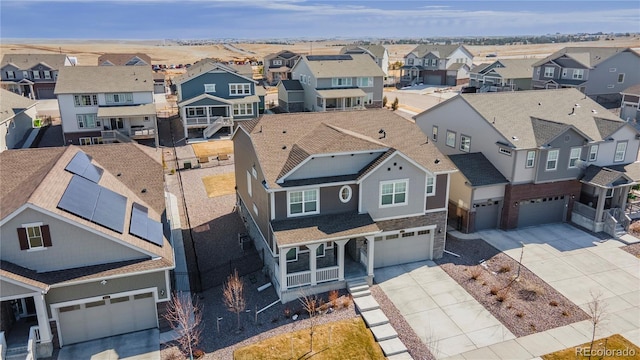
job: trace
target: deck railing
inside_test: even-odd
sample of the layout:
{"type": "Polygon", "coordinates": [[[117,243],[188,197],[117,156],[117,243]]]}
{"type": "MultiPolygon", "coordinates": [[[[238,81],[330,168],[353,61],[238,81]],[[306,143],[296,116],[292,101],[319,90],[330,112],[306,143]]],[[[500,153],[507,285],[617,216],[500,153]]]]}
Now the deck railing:
{"type": "Polygon", "coordinates": [[[311,272],[309,271],[301,271],[303,272],[290,273],[292,274],[287,274],[286,285],[287,283],[287,288],[289,288],[307,285],[311,284],[311,272]]]}
{"type": "Polygon", "coordinates": [[[333,281],[338,279],[339,266],[331,266],[333,267],[329,267],[318,269],[316,272],[316,280],[318,283],[323,282],[333,281]]]}

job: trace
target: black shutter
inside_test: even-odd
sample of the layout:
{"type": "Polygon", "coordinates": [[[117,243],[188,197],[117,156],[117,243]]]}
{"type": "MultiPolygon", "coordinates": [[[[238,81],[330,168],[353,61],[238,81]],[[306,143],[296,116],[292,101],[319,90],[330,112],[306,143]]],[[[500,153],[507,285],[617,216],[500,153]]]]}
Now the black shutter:
{"type": "Polygon", "coordinates": [[[21,251],[22,250],[27,250],[30,248],[29,247],[26,230],[25,228],[17,228],[18,237],[21,251]]]}
{"type": "Polygon", "coordinates": [[[41,233],[44,247],[51,247],[52,245],[51,237],[49,227],[49,225],[42,225],[41,228],[41,233]]]}

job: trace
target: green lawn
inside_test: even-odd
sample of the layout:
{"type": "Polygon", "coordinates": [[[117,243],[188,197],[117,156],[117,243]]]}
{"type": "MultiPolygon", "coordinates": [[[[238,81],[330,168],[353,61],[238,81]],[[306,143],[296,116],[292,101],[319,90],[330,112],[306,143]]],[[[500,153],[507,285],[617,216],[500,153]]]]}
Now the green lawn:
{"type": "Polygon", "coordinates": [[[234,353],[234,360],[275,359],[311,359],[315,360],[328,359],[385,359],[383,353],[373,336],[360,317],[326,324],[315,327],[313,352],[309,352],[310,337],[308,328],[294,332],[270,338],[258,343],[238,349],[234,353]]]}
{"type": "MultiPolygon", "coordinates": [[[[640,356],[640,348],[629,341],[620,335],[616,334],[606,338],[595,340],[591,356],[591,360],[605,360],[628,359],[638,359],[640,356]]],[[[575,347],[566,349],[542,356],[543,360],[578,360],[589,359],[589,349],[590,343],[586,343],[575,347]]]]}

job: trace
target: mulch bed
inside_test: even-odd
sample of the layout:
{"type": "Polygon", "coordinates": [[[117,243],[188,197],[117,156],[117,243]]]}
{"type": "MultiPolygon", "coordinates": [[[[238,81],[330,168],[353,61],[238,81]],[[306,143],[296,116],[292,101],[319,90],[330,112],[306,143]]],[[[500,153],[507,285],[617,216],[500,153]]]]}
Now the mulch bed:
{"type": "Polygon", "coordinates": [[[621,249],[639,258],[640,258],[640,243],[636,243],[634,244],[633,244],[621,247],[621,249]]]}
{"type": "Polygon", "coordinates": [[[443,257],[435,262],[516,336],[520,337],[580,321],[590,318],[586,313],[525,267],[519,267],[518,262],[480,239],[474,240],[460,240],[449,237],[447,241],[447,250],[461,255],[459,258],[445,253],[443,257]],[[518,281],[514,281],[519,271],[518,281]]]}

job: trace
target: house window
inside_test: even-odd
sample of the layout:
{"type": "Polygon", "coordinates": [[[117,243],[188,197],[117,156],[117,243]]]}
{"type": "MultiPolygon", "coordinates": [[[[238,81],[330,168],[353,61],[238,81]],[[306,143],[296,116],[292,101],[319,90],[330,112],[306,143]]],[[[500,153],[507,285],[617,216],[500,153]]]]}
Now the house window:
{"type": "Polygon", "coordinates": [[[471,139],[469,136],[461,134],[461,139],[459,151],[460,150],[464,152],[469,152],[470,150],[470,145],[471,139]]]}
{"type": "Polygon", "coordinates": [[[535,158],[536,152],[534,151],[528,151],[527,154],[526,162],[525,167],[528,168],[533,168],[535,164],[535,158]]]}
{"type": "Polygon", "coordinates": [[[251,196],[252,196],[252,178],[251,174],[247,171],[247,191],[250,197],[251,196]]]}
{"type": "Polygon", "coordinates": [[[332,78],[332,87],[343,87],[352,86],[352,78],[332,78]]]}
{"type": "Polygon", "coordinates": [[[7,80],[8,79],[15,79],[15,72],[13,71],[6,71],[7,80]]]}
{"type": "Polygon", "coordinates": [[[28,79],[29,77],[29,72],[27,71],[22,71],[23,77],[24,79],[28,79]]]}
{"type": "Polygon", "coordinates": [[[437,126],[433,126],[432,129],[432,138],[434,142],[437,142],[438,138],[438,128],[437,126]]]}
{"type": "Polygon", "coordinates": [[[254,165],[252,168],[252,175],[254,179],[257,179],[257,171],[254,165]]]}
{"type": "Polygon", "coordinates": [[[431,196],[435,195],[435,177],[429,176],[427,176],[426,185],[426,194],[427,196],[431,196]]]}
{"type": "Polygon", "coordinates": [[[582,69],[574,69],[573,74],[573,79],[575,79],[579,80],[583,79],[584,75],[584,70],[582,69]]]}
{"type": "Polygon", "coordinates": [[[292,248],[288,250],[286,254],[286,261],[289,262],[293,262],[297,261],[298,256],[297,252],[297,248],[292,248]]]}
{"type": "Polygon", "coordinates": [[[620,162],[624,161],[626,152],[627,142],[620,142],[616,145],[616,149],[614,158],[614,162],[620,162]]]}
{"type": "Polygon", "coordinates": [[[544,77],[552,77],[554,76],[555,68],[553,67],[545,67],[544,77]]]}
{"type": "Polygon", "coordinates": [[[605,195],[606,198],[612,198],[613,196],[614,189],[612,188],[607,188],[605,195]]]}
{"type": "Polygon", "coordinates": [[[253,115],[253,105],[251,104],[234,104],[233,107],[233,111],[234,115],[244,116],[245,115],[253,115]]]}
{"type": "Polygon", "coordinates": [[[201,107],[190,107],[192,108],[187,108],[187,116],[189,117],[193,117],[204,116],[205,114],[205,108],[201,107]]]}
{"type": "Polygon", "coordinates": [[[581,148],[577,147],[578,148],[571,148],[570,156],[569,160],[569,164],[568,168],[576,168],[577,166],[577,160],[581,159],[580,158],[581,152],[581,148]]]}
{"type": "Polygon", "coordinates": [[[593,145],[590,147],[589,156],[589,161],[596,161],[598,152],[598,145],[596,144],[597,145],[593,145]]]}
{"type": "Polygon", "coordinates": [[[241,95],[249,95],[251,90],[250,85],[251,84],[245,83],[241,84],[229,84],[229,91],[230,95],[238,96],[241,95]]]}
{"type": "Polygon", "coordinates": [[[559,150],[555,149],[557,150],[550,150],[547,155],[546,171],[550,171],[558,169],[557,168],[557,164],[558,160],[559,150]]]}
{"type": "Polygon", "coordinates": [[[407,65],[413,65],[414,63],[414,59],[412,58],[408,58],[407,61],[407,65]]]}
{"type": "Polygon", "coordinates": [[[380,183],[380,207],[406,205],[407,201],[408,179],[407,180],[393,181],[384,181],[380,183]]]}
{"type": "Polygon", "coordinates": [[[101,126],[101,121],[97,119],[97,114],[78,114],[77,116],[78,128],[84,129],[91,128],[97,128],[101,126]]]}
{"type": "Polygon", "coordinates": [[[278,66],[282,65],[282,60],[278,60],[280,59],[276,60],[272,60],[272,65],[278,65],[278,66]]]}
{"type": "Polygon", "coordinates": [[[91,139],[91,143],[94,144],[103,144],[103,138],[101,137],[92,137],[91,139]]]}
{"type": "Polygon", "coordinates": [[[373,93],[366,93],[365,100],[365,104],[369,104],[369,105],[373,103],[373,93]]]}
{"type": "Polygon", "coordinates": [[[321,245],[316,248],[316,257],[324,257],[325,255],[325,245],[323,244],[319,244],[321,245]]]}
{"type": "Polygon", "coordinates": [[[319,206],[318,189],[311,189],[313,190],[296,191],[292,191],[288,192],[288,216],[293,216],[315,214],[319,213],[319,206]]]}
{"type": "Polygon", "coordinates": [[[97,95],[95,94],[91,94],[93,95],[74,95],[74,103],[76,107],[83,106],[94,106],[98,105],[97,95]]]}
{"type": "Polygon", "coordinates": [[[26,227],[27,237],[28,239],[29,249],[39,248],[43,248],[44,246],[41,228],[40,226],[33,226],[29,227],[26,227]]]}
{"type": "Polygon", "coordinates": [[[33,77],[33,79],[40,79],[40,72],[38,71],[32,71],[33,77]]]}
{"type": "Polygon", "coordinates": [[[41,223],[32,223],[28,224],[24,224],[19,228],[17,230],[21,250],[28,250],[43,249],[51,246],[51,239],[49,231],[49,226],[41,223]]]}
{"type": "Polygon", "coordinates": [[[51,72],[49,71],[43,71],[44,77],[46,79],[51,79],[51,72]]]}
{"type": "Polygon", "coordinates": [[[373,77],[359,77],[357,80],[358,87],[372,87],[373,85],[373,77]]]}
{"type": "Polygon", "coordinates": [[[447,130],[446,143],[447,146],[455,148],[456,137],[456,133],[451,131],[447,130]]]}
{"type": "Polygon", "coordinates": [[[216,84],[204,84],[204,92],[207,93],[215,93],[216,91],[216,84]]]}
{"type": "Polygon", "coordinates": [[[116,104],[133,103],[133,94],[131,93],[114,93],[112,94],[106,94],[105,96],[107,105],[108,104],[116,104]]]}
{"type": "Polygon", "coordinates": [[[562,73],[562,77],[565,78],[566,78],[568,73],[568,69],[563,69],[562,73]]]}
{"type": "Polygon", "coordinates": [[[80,138],[79,139],[79,144],[82,145],[91,145],[91,138],[89,137],[82,137],[80,138]]]}
{"type": "Polygon", "coordinates": [[[342,203],[346,203],[349,202],[352,196],[352,190],[350,186],[346,185],[345,185],[343,186],[342,186],[339,192],[339,198],[342,203]]]}
{"type": "Polygon", "coordinates": [[[625,74],[624,73],[620,73],[619,75],[618,73],[618,77],[617,82],[619,83],[623,83],[624,81],[625,74]]]}

